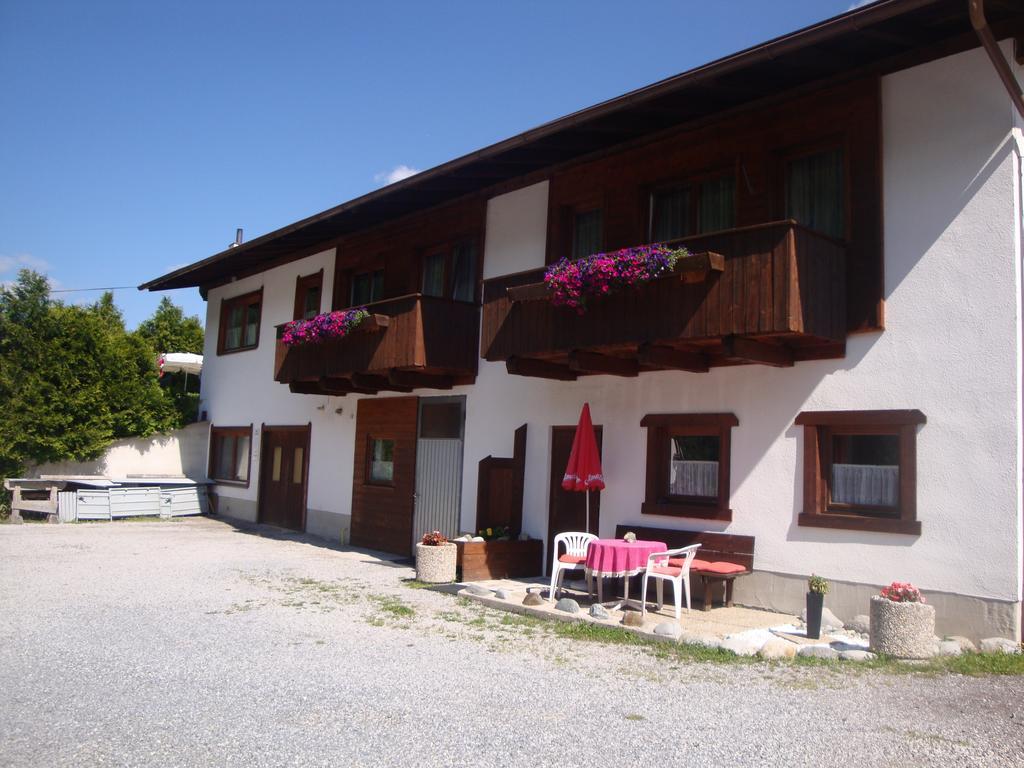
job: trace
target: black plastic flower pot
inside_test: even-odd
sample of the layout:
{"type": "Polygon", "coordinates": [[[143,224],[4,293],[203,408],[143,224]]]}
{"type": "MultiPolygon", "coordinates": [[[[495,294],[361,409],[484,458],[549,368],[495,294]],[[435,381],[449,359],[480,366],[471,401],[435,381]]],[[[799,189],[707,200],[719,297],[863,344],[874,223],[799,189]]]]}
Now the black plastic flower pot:
{"type": "Polygon", "coordinates": [[[823,594],[810,591],[806,593],[806,622],[807,638],[819,639],[821,635],[821,621],[824,598],[823,594]]]}

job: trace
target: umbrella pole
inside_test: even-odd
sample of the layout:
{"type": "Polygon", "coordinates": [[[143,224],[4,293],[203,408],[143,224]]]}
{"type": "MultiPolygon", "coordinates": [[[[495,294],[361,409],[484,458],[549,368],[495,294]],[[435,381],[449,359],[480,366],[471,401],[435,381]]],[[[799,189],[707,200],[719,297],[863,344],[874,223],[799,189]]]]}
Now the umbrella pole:
{"type": "Polygon", "coordinates": [[[589,526],[589,499],[590,489],[584,490],[586,502],[585,501],[586,513],[586,527],[585,529],[587,533],[590,533],[589,526]]]}

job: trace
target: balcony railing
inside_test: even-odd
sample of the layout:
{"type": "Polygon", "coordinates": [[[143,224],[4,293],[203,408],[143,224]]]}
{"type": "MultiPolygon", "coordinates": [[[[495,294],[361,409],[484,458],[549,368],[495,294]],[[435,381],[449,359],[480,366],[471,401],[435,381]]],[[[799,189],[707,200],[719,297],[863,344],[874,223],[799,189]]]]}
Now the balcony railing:
{"type": "Polygon", "coordinates": [[[366,304],[370,316],[345,337],[306,345],[286,346],[278,338],[275,362],[275,380],[290,385],[291,391],[300,393],[343,395],[351,392],[372,393],[383,390],[406,392],[419,388],[445,389],[475,380],[478,357],[478,333],[480,309],[477,304],[416,294],[366,304]]]}
{"type": "Polygon", "coordinates": [[[710,366],[749,363],[787,366],[798,360],[845,355],[845,250],[839,242],[787,220],[691,237],[672,243],[685,245],[694,256],[682,262],[674,274],[591,301],[585,314],[551,304],[542,285],[544,268],[485,281],[481,353],[486,360],[506,361],[509,373],[570,380],[581,374],[600,373],[633,376],[642,371],[668,369],[706,371],[710,366]]]}

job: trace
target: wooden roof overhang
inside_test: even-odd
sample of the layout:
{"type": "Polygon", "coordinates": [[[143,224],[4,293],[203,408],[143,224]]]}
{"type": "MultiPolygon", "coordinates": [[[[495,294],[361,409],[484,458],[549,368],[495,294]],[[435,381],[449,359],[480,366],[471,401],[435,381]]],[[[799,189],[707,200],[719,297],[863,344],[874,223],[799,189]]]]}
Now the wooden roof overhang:
{"type": "MultiPolygon", "coordinates": [[[[289,225],[140,285],[140,291],[193,287],[208,288],[312,252],[318,246],[328,247],[345,235],[498,186],[513,180],[631,142],[645,141],[684,125],[786,94],[832,82],[888,72],[978,46],[965,0],[881,0],[550,122],[289,225]]],[[[992,29],[1000,36],[1024,34],[1024,6],[1014,0],[989,0],[985,10],[992,29]]]]}

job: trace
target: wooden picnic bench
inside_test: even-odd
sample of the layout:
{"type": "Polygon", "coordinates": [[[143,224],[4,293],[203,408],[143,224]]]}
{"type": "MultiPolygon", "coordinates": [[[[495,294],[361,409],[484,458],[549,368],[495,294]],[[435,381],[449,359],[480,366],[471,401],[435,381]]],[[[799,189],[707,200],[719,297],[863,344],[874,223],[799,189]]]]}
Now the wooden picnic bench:
{"type": "Polygon", "coordinates": [[[699,576],[703,587],[703,610],[710,610],[712,603],[712,587],[721,581],[724,591],[724,603],[728,608],[733,606],[733,585],[736,578],[753,572],[755,537],[711,532],[686,531],[639,526],[617,525],[615,537],[620,538],[627,532],[634,532],[638,539],[665,542],[670,550],[696,544],[701,545],[691,566],[691,575],[699,576]]]}

